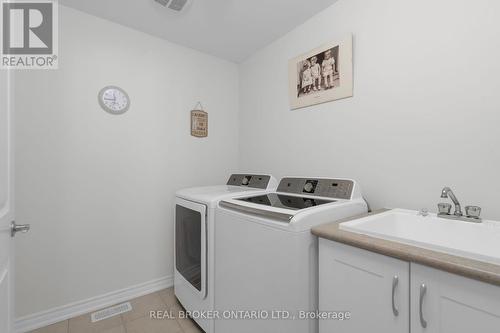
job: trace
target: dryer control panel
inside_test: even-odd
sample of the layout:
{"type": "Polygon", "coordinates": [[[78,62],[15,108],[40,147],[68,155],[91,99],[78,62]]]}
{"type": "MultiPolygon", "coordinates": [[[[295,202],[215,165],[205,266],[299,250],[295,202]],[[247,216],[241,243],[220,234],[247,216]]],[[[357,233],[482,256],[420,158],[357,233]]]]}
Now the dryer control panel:
{"type": "Polygon", "coordinates": [[[234,174],[230,176],[227,185],[238,186],[248,187],[260,189],[267,189],[268,186],[271,179],[270,175],[265,175],[243,174],[234,174]]]}
{"type": "Polygon", "coordinates": [[[277,191],[282,192],[300,194],[305,194],[323,197],[343,199],[351,199],[354,186],[354,182],[352,180],[338,179],[325,179],[303,178],[283,178],[280,182],[277,191]]]}

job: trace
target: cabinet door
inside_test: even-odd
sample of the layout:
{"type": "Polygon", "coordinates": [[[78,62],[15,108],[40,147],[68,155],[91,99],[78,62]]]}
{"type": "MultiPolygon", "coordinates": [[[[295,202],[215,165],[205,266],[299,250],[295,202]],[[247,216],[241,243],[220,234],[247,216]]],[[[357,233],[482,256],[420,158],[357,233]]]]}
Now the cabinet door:
{"type": "Polygon", "coordinates": [[[351,319],[345,320],[319,319],[320,333],[334,333],[338,332],[347,333],[373,332],[396,333],[409,332],[409,263],[385,256],[327,240],[320,239],[319,262],[319,308],[320,312],[347,311],[351,312],[351,319]]]}
{"type": "Polygon", "coordinates": [[[500,333],[500,287],[484,283],[416,264],[411,264],[411,333],[469,333],[473,332],[484,333],[500,333]]]}

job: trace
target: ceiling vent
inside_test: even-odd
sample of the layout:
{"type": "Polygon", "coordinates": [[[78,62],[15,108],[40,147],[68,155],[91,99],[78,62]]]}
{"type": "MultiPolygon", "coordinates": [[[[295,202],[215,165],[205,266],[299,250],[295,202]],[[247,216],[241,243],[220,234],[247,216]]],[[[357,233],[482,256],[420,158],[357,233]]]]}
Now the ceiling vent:
{"type": "Polygon", "coordinates": [[[155,1],[163,6],[172,10],[176,12],[181,12],[187,8],[190,1],[191,0],[155,0],[155,1]]]}

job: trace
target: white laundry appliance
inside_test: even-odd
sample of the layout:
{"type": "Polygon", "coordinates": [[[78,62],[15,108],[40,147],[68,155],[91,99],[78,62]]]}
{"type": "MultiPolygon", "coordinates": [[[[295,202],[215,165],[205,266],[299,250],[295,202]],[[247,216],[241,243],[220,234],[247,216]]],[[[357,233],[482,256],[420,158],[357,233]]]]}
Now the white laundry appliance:
{"type": "Polygon", "coordinates": [[[348,179],[302,178],[282,178],[276,192],[256,195],[239,195],[220,201],[215,216],[217,222],[215,230],[215,308],[222,317],[215,322],[215,333],[274,333],[278,332],[297,333],[315,333],[319,330],[317,318],[303,319],[305,315],[313,315],[318,308],[318,240],[310,231],[311,227],[367,212],[367,205],[356,182],[348,179]]]}
{"type": "Polygon", "coordinates": [[[226,185],[191,188],[180,190],[176,193],[175,204],[175,258],[174,291],[177,298],[186,310],[199,315],[192,317],[206,333],[213,333],[214,320],[206,318],[214,308],[214,223],[216,205],[219,200],[236,195],[254,195],[263,194],[276,189],[277,182],[275,178],[269,175],[235,174],[230,176],[226,185]]]}

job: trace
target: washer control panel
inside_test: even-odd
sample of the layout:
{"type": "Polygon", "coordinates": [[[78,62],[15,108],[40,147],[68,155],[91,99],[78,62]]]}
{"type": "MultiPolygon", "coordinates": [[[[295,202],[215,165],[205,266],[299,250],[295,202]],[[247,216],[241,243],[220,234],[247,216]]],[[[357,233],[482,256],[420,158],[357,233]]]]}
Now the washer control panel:
{"type": "Polygon", "coordinates": [[[303,178],[283,178],[280,182],[277,191],[282,192],[300,194],[306,194],[323,197],[343,199],[351,199],[354,186],[354,182],[352,180],[336,179],[325,179],[303,178]]]}
{"type": "Polygon", "coordinates": [[[261,189],[265,189],[268,187],[271,177],[268,175],[264,175],[242,174],[234,174],[230,176],[227,185],[238,186],[248,187],[261,189]]]}

